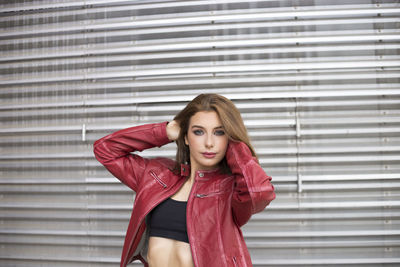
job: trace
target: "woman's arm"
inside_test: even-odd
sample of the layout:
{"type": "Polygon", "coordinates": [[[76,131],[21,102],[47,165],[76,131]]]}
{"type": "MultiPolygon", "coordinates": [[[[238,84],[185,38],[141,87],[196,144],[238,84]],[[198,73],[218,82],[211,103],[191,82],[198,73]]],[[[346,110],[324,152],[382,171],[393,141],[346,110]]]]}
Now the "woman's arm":
{"type": "Polygon", "coordinates": [[[235,178],[235,185],[232,200],[232,206],[234,218],[239,226],[244,225],[250,218],[252,214],[262,211],[275,197],[274,187],[270,182],[272,178],[267,175],[252,155],[250,150],[244,142],[230,141],[228,147],[226,154],[227,162],[235,178]]]}
{"type": "Polygon", "coordinates": [[[154,147],[159,147],[172,141],[168,138],[167,127],[167,122],[150,124],[132,127],[120,130],[106,136],[94,142],[94,153],[97,160],[103,165],[117,178],[123,183],[135,191],[137,190],[138,180],[143,174],[149,160],[134,154],[130,154],[129,152],[140,151],[154,147]]]}

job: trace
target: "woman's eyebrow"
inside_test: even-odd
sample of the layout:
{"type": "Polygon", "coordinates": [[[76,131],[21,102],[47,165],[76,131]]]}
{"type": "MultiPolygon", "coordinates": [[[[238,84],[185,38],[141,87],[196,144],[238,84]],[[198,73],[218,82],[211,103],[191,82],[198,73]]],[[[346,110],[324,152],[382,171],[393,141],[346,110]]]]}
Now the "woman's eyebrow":
{"type": "MultiPolygon", "coordinates": [[[[198,125],[192,125],[191,129],[192,128],[198,128],[205,129],[205,127],[198,125]]],[[[218,126],[213,129],[221,129],[224,127],[222,126],[218,126]]]]}
{"type": "Polygon", "coordinates": [[[192,125],[191,129],[192,128],[200,128],[204,129],[204,127],[199,125],[192,125]]]}

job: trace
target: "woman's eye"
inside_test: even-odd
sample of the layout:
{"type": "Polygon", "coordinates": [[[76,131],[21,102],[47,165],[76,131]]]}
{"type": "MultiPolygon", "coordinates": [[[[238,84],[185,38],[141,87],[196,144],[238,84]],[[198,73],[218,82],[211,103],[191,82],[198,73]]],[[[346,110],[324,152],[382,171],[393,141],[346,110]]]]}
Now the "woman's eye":
{"type": "Polygon", "coordinates": [[[226,133],[222,130],[219,130],[215,132],[215,135],[220,136],[224,135],[226,133]]]}
{"type": "Polygon", "coordinates": [[[192,132],[196,135],[202,135],[203,133],[203,131],[201,130],[195,130],[192,132]]]}

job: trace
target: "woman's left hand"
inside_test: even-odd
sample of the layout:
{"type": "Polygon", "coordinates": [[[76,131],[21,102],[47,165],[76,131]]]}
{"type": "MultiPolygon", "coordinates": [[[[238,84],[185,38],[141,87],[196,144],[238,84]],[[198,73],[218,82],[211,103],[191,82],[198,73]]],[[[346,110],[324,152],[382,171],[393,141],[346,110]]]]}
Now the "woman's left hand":
{"type": "Polygon", "coordinates": [[[172,121],[168,123],[166,128],[167,132],[167,137],[168,135],[169,140],[174,141],[178,139],[180,131],[180,127],[179,123],[175,120],[172,121]]]}

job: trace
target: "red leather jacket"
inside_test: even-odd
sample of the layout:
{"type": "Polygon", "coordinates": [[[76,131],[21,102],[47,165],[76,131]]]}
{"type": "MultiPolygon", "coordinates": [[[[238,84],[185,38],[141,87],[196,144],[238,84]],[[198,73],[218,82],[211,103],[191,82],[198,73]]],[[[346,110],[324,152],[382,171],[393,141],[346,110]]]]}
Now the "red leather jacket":
{"type": "MultiPolygon", "coordinates": [[[[274,188],[270,182],[271,177],[266,174],[252,155],[248,147],[244,143],[230,141],[226,154],[226,160],[233,174],[223,174],[219,170],[203,171],[197,171],[187,204],[187,231],[195,267],[252,266],[251,260],[240,227],[248,221],[252,214],[262,211],[275,197],[274,188]]],[[[176,193],[190,173],[189,166],[182,165],[182,171],[180,175],[171,171],[175,164],[173,160],[164,158],[148,159],[129,153],[164,145],[171,142],[168,138],[166,132],[166,122],[127,128],[117,131],[98,140],[94,144],[94,153],[98,161],[123,183],[135,191],[136,195],[131,216],[124,243],[120,266],[124,267],[133,261],[139,259],[147,266],[146,258],[148,241],[146,223],[146,217],[152,209],[164,200],[176,193]]]]}

